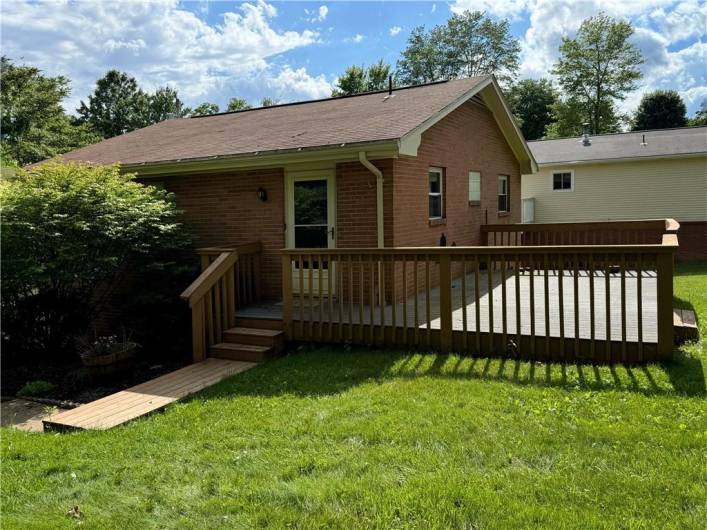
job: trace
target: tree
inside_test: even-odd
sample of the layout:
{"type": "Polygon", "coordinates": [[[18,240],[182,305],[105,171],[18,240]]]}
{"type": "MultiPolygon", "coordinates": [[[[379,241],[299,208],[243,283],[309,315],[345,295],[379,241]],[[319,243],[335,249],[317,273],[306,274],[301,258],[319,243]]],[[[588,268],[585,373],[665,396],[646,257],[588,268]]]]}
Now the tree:
{"type": "Polygon", "coordinates": [[[674,90],[656,90],[643,96],[633,119],[632,130],[636,131],[641,130],[657,129],[677,127],[684,127],[687,123],[687,112],[685,104],[679,94],[674,90]]]}
{"type": "Polygon", "coordinates": [[[263,97],[260,106],[263,107],[268,107],[276,105],[279,103],[279,100],[269,97],[263,97]]]}
{"type": "Polygon", "coordinates": [[[703,126],[707,125],[707,101],[703,101],[699,110],[695,113],[694,117],[689,120],[688,125],[691,126],[703,126]]]}
{"type": "Polygon", "coordinates": [[[43,75],[39,69],[30,66],[14,64],[9,58],[3,56],[0,60],[0,120],[2,125],[0,137],[3,164],[15,163],[21,165],[37,162],[100,140],[87,126],[74,124],[64,112],[60,102],[70,94],[69,81],[62,76],[50,77],[43,75]]]}
{"type": "Polygon", "coordinates": [[[192,111],[188,107],[184,107],[182,102],[179,98],[176,90],[169,87],[163,87],[157,89],[154,94],[149,96],[149,109],[148,124],[157,123],[172,118],[181,118],[189,115],[192,111]]]}
{"type": "Polygon", "coordinates": [[[93,128],[105,138],[113,137],[151,124],[150,97],[139,88],[136,80],[125,73],[110,69],[105,76],[97,81],[95,91],[88,99],[88,104],[81,101],[80,106],[77,110],[83,122],[89,123],[93,128]]]}
{"type": "Polygon", "coordinates": [[[390,74],[390,66],[381,59],[378,62],[368,67],[353,65],[348,67],[342,76],[337,79],[336,87],[332,92],[333,97],[358,94],[371,91],[382,90],[386,88],[390,74]]]}
{"type": "Polygon", "coordinates": [[[583,21],[575,38],[563,37],[560,47],[560,57],[553,70],[567,98],[571,99],[579,114],[581,122],[587,122],[592,133],[597,134],[612,131],[618,127],[620,118],[616,111],[615,101],[625,99],[626,93],[637,88],[637,82],[641,77],[641,72],[637,67],[643,62],[640,51],[627,40],[634,33],[630,23],[616,20],[602,13],[583,21]]]}
{"type": "Polygon", "coordinates": [[[191,113],[192,116],[203,116],[212,115],[220,112],[219,106],[215,103],[205,102],[196,107],[191,113]]]}
{"type": "Polygon", "coordinates": [[[20,170],[17,178],[0,182],[0,200],[3,204],[1,254],[3,277],[2,283],[3,353],[7,345],[13,353],[26,348],[30,352],[47,352],[53,354],[67,350],[74,335],[86,331],[92,315],[97,314],[106,300],[108,291],[102,286],[119,284],[120,274],[127,272],[125,264],[130,262],[130,272],[137,277],[145,270],[164,269],[174,260],[174,253],[186,248],[190,241],[178,219],[173,196],[162,190],[135,182],[134,175],[123,175],[117,166],[94,166],[76,163],[45,163],[28,172],[20,170]]]}
{"type": "Polygon", "coordinates": [[[511,35],[509,21],[495,22],[480,11],[466,12],[454,15],[443,25],[435,26],[427,33],[422,25],[411,32],[407,45],[397,66],[398,73],[402,81],[407,84],[416,84],[448,79],[481,75],[494,73],[502,82],[509,82],[514,77],[519,65],[520,44],[516,38],[511,35]]]}
{"type": "Polygon", "coordinates": [[[242,98],[234,97],[229,100],[227,107],[227,111],[230,112],[242,110],[246,110],[252,108],[250,104],[246,100],[242,98]]]}
{"type": "Polygon", "coordinates": [[[542,138],[545,134],[547,127],[554,121],[553,106],[558,100],[557,94],[550,81],[546,79],[535,80],[525,79],[513,85],[508,92],[507,98],[512,111],[519,123],[522,132],[526,140],[534,140],[542,138]]]}

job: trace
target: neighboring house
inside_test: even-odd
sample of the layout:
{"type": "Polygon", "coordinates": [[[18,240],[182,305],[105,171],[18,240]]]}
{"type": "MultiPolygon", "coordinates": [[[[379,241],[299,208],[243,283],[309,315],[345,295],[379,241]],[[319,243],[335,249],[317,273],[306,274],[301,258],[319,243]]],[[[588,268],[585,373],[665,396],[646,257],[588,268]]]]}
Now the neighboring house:
{"type": "Polygon", "coordinates": [[[170,120],[64,154],[63,159],[105,164],[120,163],[124,171],[135,172],[145,181],[158,183],[175,194],[185,220],[198,234],[197,246],[228,246],[260,241],[263,247],[261,287],[263,298],[282,298],[281,248],[307,247],[336,248],[480,245],[480,226],[485,223],[515,223],[520,221],[520,174],[536,171],[536,165],[525,141],[513,121],[496,82],[491,75],[353,96],[276,106],[196,118],[170,120]]]}
{"type": "Polygon", "coordinates": [[[680,259],[707,259],[707,126],[600,135],[588,137],[536,141],[528,143],[540,169],[538,173],[522,175],[522,197],[527,215],[534,211],[532,222],[541,223],[638,219],[673,218],[679,222],[680,259]]]}

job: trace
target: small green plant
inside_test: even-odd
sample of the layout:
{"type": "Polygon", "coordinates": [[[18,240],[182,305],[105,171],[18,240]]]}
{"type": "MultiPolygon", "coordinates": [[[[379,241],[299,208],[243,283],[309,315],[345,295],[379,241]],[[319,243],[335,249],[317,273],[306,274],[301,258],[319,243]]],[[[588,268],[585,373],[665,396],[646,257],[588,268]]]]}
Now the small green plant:
{"type": "Polygon", "coordinates": [[[85,335],[78,338],[77,343],[78,350],[82,358],[86,359],[91,358],[108,355],[117,355],[132,351],[138,347],[137,343],[131,340],[132,332],[123,329],[120,335],[95,336],[85,335]]]}
{"type": "Polygon", "coordinates": [[[18,396],[41,397],[51,394],[56,389],[55,385],[47,381],[41,380],[35,380],[26,383],[17,393],[18,396]]]}

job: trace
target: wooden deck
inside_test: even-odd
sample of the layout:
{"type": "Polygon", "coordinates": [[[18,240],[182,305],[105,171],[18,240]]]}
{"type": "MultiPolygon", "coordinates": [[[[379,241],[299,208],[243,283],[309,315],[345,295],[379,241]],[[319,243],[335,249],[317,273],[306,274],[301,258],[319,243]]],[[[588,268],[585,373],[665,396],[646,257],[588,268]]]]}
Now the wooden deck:
{"type": "Polygon", "coordinates": [[[209,358],[201,362],[193,364],[144,383],[70,410],[53,415],[44,421],[44,430],[107,429],[159,410],[176,401],[213,385],[230,376],[254,367],[256,363],[209,358]]]}

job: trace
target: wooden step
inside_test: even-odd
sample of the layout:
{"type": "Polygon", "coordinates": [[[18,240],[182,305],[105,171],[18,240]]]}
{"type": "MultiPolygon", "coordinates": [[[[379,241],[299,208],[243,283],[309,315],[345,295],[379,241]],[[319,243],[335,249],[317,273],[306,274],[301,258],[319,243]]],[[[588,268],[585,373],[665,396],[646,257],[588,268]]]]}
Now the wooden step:
{"type": "Polygon", "coordinates": [[[223,342],[255,345],[272,347],[274,351],[278,353],[282,351],[284,344],[284,332],[279,330],[264,329],[241,327],[234,327],[223,332],[223,342]]]}
{"type": "Polygon", "coordinates": [[[694,311],[687,309],[682,309],[674,308],[673,312],[674,330],[674,335],[677,342],[692,341],[699,339],[699,333],[697,325],[696,318],[694,311]]]}
{"type": "Polygon", "coordinates": [[[235,325],[238,327],[252,328],[256,329],[283,330],[283,323],[281,319],[262,318],[238,316],[236,319],[235,325]]]}
{"type": "Polygon", "coordinates": [[[275,353],[272,347],[257,345],[235,343],[225,342],[212,345],[210,351],[210,356],[215,358],[244,361],[255,362],[264,360],[274,355],[275,353]]]}

